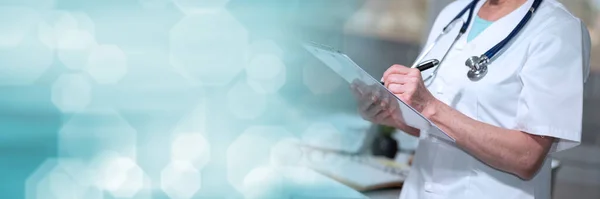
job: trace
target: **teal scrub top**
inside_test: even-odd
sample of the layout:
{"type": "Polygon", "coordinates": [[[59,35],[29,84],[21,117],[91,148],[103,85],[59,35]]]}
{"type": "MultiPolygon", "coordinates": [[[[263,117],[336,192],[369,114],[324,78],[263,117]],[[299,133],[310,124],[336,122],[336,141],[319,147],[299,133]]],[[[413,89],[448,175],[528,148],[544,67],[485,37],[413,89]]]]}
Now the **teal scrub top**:
{"type": "Polygon", "coordinates": [[[475,15],[474,21],[473,22],[472,27],[468,35],[467,40],[469,42],[475,38],[482,32],[487,28],[493,23],[492,21],[488,21],[480,18],[479,16],[475,15]]]}

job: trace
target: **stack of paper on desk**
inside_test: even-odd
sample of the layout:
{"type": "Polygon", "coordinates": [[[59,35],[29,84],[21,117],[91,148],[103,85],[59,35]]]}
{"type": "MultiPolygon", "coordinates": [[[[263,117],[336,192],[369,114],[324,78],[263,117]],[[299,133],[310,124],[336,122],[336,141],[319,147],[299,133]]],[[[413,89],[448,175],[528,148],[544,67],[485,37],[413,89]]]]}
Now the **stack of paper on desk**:
{"type": "Polygon", "coordinates": [[[253,173],[248,175],[244,181],[243,192],[245,198],[256,198],[277,199],[282,198],[305,199],[366,199],[367,197],[359,192],[334,180],[323,175],[308,168],[288,166],[276,166],[274,167],[264,167],[256,168],[253,173]]]}
{"type": "Polygon", "coordinates": [[[324,175],[332,178],[356,190],[361,191],[398,187],[402,185],[407,176],[410,169],[408,165],[397,163],[389,159],[367,156],[362,156],[350,155],[333,152],[327,152],[314,149],[305,151],[306,157],[302,160],[302,164],[324,175]]]}

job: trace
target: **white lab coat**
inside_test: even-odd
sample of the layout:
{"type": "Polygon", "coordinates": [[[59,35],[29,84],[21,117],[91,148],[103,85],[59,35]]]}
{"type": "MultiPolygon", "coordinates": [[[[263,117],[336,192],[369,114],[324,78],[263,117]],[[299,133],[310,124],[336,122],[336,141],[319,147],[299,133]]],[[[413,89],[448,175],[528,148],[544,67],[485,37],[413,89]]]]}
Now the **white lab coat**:
{"type": "MultiPolygon", "coordinates": [[[[520,21],[532,5],[534,0],[530,0],[517,10],[495,22],[471,42],[466,41],[467,33],[457,43],[441,66],[437,77],[428,88],[435,97],[473,119],[504,128],[519,130],[532,134],[556,137],[558,141],[552,145],[551,153],[576,146],[580,142],[583,98],[583,84],[589,73],[589,60],[590,42],[587,30],[580,20],[573,16],[557,0],[544,0],[533,17],[521,32],[489,66],[488,75],[478,82],[471,82],[466,75],[469,69],[465,65],[465,60],[471,56],[479,56],[506,37],[520,21]]],[[[443,142],[432,137],[427,137],[420,140],[410,174],[404,185],[400,199],[436,198],[478,199],[485,198],[512,199],[550,199],[551,170],[549,157],[534,178],[528,181],[521,179],[514,175],[490,167],[454,145],[443,142]]],[[[471,0],[459,0],[446,7],[438,17],[429,36],[428,43],[432,42],[444,26],[460,12],[471,0]]],[[[446,35],[443,39],[427,57],[440,59],[456,35],[461,25],[457,25],[450,34],[446,35]]],[[[475,14],[485,1],[481,0],[476,8],[475,14]]],[[[425,78],[434,69],[422,73],[425,78]]]]}

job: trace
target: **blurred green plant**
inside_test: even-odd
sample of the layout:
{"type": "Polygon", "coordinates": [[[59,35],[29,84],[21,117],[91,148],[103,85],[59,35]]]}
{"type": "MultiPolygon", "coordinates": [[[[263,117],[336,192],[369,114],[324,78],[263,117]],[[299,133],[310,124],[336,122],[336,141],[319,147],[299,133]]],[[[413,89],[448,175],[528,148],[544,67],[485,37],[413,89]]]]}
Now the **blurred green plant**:
{"type": "Polygon", "coordinates": [[[394,127],[383,125],[379,125],[379,133],[384,136],[392,136],[396,129],[394,127]]]}
{"type": "Polygon", "coordinates": [[[394,159],[397,153],[399,148],[398,143],[392,136],[396,129],[393,127],[382,125],[378,125],[378,134],[372,143],[371,148],[373,155],[378,156],[383,156],[392,159],[394,159]]]}

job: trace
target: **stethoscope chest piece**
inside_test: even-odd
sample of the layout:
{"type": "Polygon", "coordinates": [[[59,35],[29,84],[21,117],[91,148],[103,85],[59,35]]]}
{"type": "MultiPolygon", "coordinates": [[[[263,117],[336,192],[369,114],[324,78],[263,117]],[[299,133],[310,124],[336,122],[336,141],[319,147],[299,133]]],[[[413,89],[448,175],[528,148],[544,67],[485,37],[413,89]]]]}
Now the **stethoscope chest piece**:
{"type": "Polygon", "coordinates": [[[471,69],[467,72],[467,77],[472,81],[478,81],[480,80],[487,74],[488,70],[488,66],[489,60],[487,57],[483,56],[480,57],[474,56],[466,60],[465,65],[471,69]]]}

